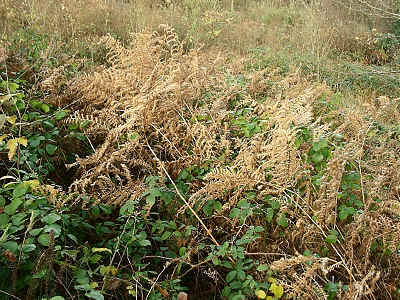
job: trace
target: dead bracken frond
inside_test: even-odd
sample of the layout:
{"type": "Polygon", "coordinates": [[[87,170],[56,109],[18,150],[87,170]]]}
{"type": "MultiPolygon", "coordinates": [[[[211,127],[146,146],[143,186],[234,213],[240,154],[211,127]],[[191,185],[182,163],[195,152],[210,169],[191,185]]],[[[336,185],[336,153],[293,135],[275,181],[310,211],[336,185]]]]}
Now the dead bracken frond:
{"type": "MultiPolygon", "coordinates": [[[[321,100],[331,97],[333,93],[326,85],[308,82],[296,69],[283,77],[275,70],[266,69],[250,75],[238,64],[231,68],[223,67],[224,56],[210,57],[197,50],[186,51],[172,28],[163,24],[155,33],[138,33],[131,44],[125,47],[109,35],[101,41],[108,49],[108,65],[68,82],[65,94],[75,100],[71,105],[75,111],[65,122],[69,124],[87,122],[84,131],[91,143],[93,154],[76,160],[77,178],[70,187],[70,191],[89,195],[100,203],[125,204],[129,199],[140,198],[146,190],[145,177],[156,175],[176,180],[181,171],[194,166],[208,166],[208,173],[188,185],[188,195],[173,219],[194,211],[201,225],[216,246],[243,232],[250,225],[261,225],[269,229],[265,235],[266,242],[255,240],[247,247],[249,252],[255,250],[276,274],[277,279],[291,298],[325,299],[329,293],[325,287],[333,278],[337,278],[336,295],[343,299],[367,299],[386,294],[385,285],[397,281],[400,220],[399,189],[399,143],[392,137],[397,135],[392,129],[400,114],[393,99],[382,97],[353,109],[339,108],[320,114],[330,107],[321,105],[321,100]],[[217,199],[222,207],[203,220],[199,216],[208,202],[217,199]],[[242,221],[226,218],[234,210],[249,209],[248,215],[242,221]],[[262,251],[285,255],[279,260],[262,257],[262,251]],[[221,241],[221,230],[229,236],[221,241]],[[273,213],[266,218],[261,211],[273,213]],[[311,255],[299,255],[306,251],[311,255]]],[[[201,239],[201,233],[179,242],[183,245],[196,245],[201,239]]],[[[201,251],[194,248],[187,260],[190,264],[201,251]]]]}

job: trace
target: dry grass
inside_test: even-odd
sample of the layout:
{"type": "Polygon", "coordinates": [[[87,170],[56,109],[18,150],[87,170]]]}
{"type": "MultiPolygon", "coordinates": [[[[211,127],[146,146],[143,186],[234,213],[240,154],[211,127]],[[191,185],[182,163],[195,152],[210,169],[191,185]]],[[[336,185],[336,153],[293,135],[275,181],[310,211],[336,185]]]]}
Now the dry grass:
{"type": "Polygon", "coordinates": [[[174,27],[180,37],[190,44],[199,45],[228,47],[238,53],[245,53],[250,49],[260,46],[268,46],[274,49],[291,48],[301,55],[309,53],[322,60],[334,51],[351,51],[346,45],[348,41],[374,28],[380,31],[386,29],[387,24],[376,17],[362,17],[331,2],[311,1],[311,5],[300,1],[233,1],[234,7],[230,1],[219,1],[215,0],[203,1],[183,1],[165,8],[164,1],[139,0],[135,1],[118,1],[82,0],[50,2],[46,0],[24,1],[2,0],[1,6],[2,10],[3,34],[9,35],[23,26],[69,43],[69,47],[77,47],[81,44],[86,44],[95,37],[110,33],[126,41],[130,39],[132,33],[144,30],[155,30],[161,23],[167,23],[174,27]]]}
{"type": "MultiPolygon", "coordinates": [[[[232,240],[251,226],[260,225],[267,229],[263,237],[247,245],[246,253],[269,265],[279,283],[283,286],[288,299],[325,299],[329,296],[324,286],[333,279],[343,285],[348,285],[348,292],[339,288],[337,296],[341,299],[394,299],[399,279],[399,230],[400,147],[398,131],[400,116],[397,98],[372,96],[369,92],[353,100],[329,108],[336,94],[326,84],[303,77],[298,68],[291,68],[284,77],[278,69],[267,67],[255,72],[246,70],[242,54],[255,47],[268,46],[273,52],[285,48],[291,53],[311,56],[319,68],[359,50],[360,45],[354,42],[349,50],[345,43],[372,29],[383,30],[387,25],[376,20],[347,14],[333,4],[325,6],[315,0],[312,5],[289,1],[241,2],[229,9],[230,2],[204,1],[184,1],[167,9],[142,1],[134,2],[85,0],[52,2],[41,0],[24,3],[24,20],[41,32],[56,36],[72,44],[95,40],[107,48],[105,62],[95,70],[68,80],[61,69],[46,69],[46,80],[41,87],[49,92],[48,101],[60,106],[68,105],[75,113],[67,122],[92,121],[85,131],[93,148],[93,154],[78,158],[76,178],[69,191],[88,195],[100,202],[121,205],[130,199],[140,197],[146,189],[145,178],[151,175],[165,176],[164,167],[174,180],[180,171],[188,167],[208,165],[211,170],[202,180],[191,184],[188,203],[199,211],[208,200],[217,199],[222,203],[222,210],[202,220],[220,245],[232,240]],[[250,214],[243,223],[226,217],[250,191],[255,195],[248,201],[257,209],[265,209],[268,196],[281,204],[279,214],[287,217],[288,225],[283,228],[275,223],[268,223],[264,214],[250,214]],[[328,141],[331,152],[322,171],[310,158],[314,145],[321,140],[328,141]],[[351,200],[359,203],[358,211],[347,219],[339,218],[341,205],[347,205],[345,193],[351,193],[351,200]],[[256,121],[256,130],[249,135],[237,121],[240,117],[245,125],[256,121]],[[296,144],[304,127],[311,133],[311,139],[300,145],[296,144]],[[343,186],[349,176],[358,177],[357,183],[350,187],[343,186]],[[338,243],[325,243],[332,231],[336,231],[338,243]],[[106,33],[116,34],[122,41],[109,35],[97,40],[106,33]],[[172,26],[158,25],[167,20],[172,26]],[[314,256],[301,255],[309,250],[314,256]]],[[[195,246],[208,236],[199,226],[197,233],[181,243],[192,249],[187,261],[192,265],[202,260],[203,252],[195,246]]],[[[363,63],[387,62],[373,50],[361,52],[363,63]]],[[[188,208],[185,204],[173,218],[184,224],[191,224],[185,213],[188,208]]],[[[254,272],[254,277],[262,281],[265,274],[254,272]]],[[[14,26],[8,18],[7,28],[14,26]]],[[[219,268],[210,266],[217,273],[219,268]]]]}

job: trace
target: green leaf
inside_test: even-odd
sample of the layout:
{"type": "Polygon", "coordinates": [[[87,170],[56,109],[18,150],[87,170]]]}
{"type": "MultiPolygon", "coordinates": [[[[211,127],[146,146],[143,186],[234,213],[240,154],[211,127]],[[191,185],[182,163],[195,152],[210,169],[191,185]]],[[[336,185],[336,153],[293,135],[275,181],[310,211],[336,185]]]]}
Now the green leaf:
{"type": "Polygon", "coordinates": [[[318,142],[317,142],[313,144],[312,149],[314,152],[319,152],[321,149],[321,144],[318,142]]]}
{"type": "Polygon", "coordinates": [[[44,126],[48,128],[54,128],[55,126],[54,122],[51,120],[45,120],[42,122],[43,126],[44,126]]]}
{"type": "Polygon", "coordinates": [[[236,270],[232,270],[234,271],[231,271],[227,274],[226,279],[228,283],[234,280],[235,279],[237,275],[237,271],[236,270]]]}
{"type": "Polygon", "coordinates": [[[36,236],[44,229],[42,228],[36,228],[38,229],[34,229],[30,231],[30,235],[32,236],[36,236]]]}
{"type": "Polygon", "coordinates": [[[54,155],[58,147],[55,145],[51,144],[47,144],[45,148],[47,153],[50,155],[54,155]]]}
{"type": "Polygon", "coordinates": [[[172,232],[168,232],[168,230],[166,233],[165,231],[161,237],[161,240],[165,240],[169,238],[171,236],[172,232]]]}
{"type": "Polygon", "coordinates": [[[95,290],[91,290],[85,294],[85,296],[91,299],[100,300],[104,300],[104,297],[99,291],[95,290]]]}
{"type": "MultiPolygon", "coordinates": [[[[242,283],[239,281],[235,281],[230,284],[231,289],[238,290],[242,288],[242,283]]],[[[231,298],[229,296],[229,300],[242,300],[246,299],[246,296],[241,294],[237,294],[231,298]]]]}
{"type": "Polygon", "coordinates": [[[120,216],[127,216],[131,214],[135,211],[135,202],[131,200],[128,200],[120,209],[120,216]]]}
{"type": "Polygon", "coordinates": [[[80,285],[84,285],[89,283],[89,278],[86,270],[81,269],[77,269],[75,273],[75,277],[77,281],[80,285]]]}
{"type": "Polygon", "coordinates": [[[15,214],[15,213],[20,205],[21,205],[23,201],[19,198],[13,200],[12,201],[9,205],[5,206],[4,211],[6,213],[9,215],[11,215],[15,214]]]}
{"type": "Polygon", "coordinates": [[[13,225],[18,226],[22,225],[25,221],[25,219],[27,215],[26,213],[17,213],[19,214],[14,214],[11,218],[13,225]]]}
{"type": "Polygon", "coordinates": [[[7,214],[3,213],[4,214],[0,214],[0,228],[1,228],[7,224],[8,224],[10,218],[9,217],[7,214]]]}
{"type": "Polygon", "coordinates": [[[94,264],[95,264],[101,260],[102,258],[103,257],[99,254],[95,254],[90,257],[90,262],[94,264]]]}
{"type": "Polygon", "coordinates": [[[266,264],[262,264],[257,267],[257,271],[264,272],[262,271],[267,271],[269,268],[270,267],[266,264]]]}
{"type": "Polygon", "coordinates": [[[36,249],[36,245],[34,244],[28,244],[23,246],[23,251],[24,253],[28,253],[34,251],[36,249]]]}
{"type": "Polygon", "coordinates": [[[106,266],[102,265],[100,268],[100,274],[104,275],[108,274],[115,275],[118,273],[118,269],[116,267],[112,266],[106,266]]]}
{"type": "Polygon", "coordinates": [[[213,257],[212,260],[213,264],[216,265],[220,265],[221,263],[220,259],[217,257],[213,257]]]}
{"type": "MultiPolygon", "coordinates": [[[[78,290],[84,291],[88,291],[92,289],[89,283],[86,283],[87,284],[83,284],[74,286],[75,289],[78,290]]],[[[89,280],[87,281],[89,282],[89,280]]]]}
{"type": "Polygon", "coordinates": [[[338,215],[340,220],[344,220],[348,218],[347,217],[355,214],[356,210],[352,207],[341,206],[339,209],[339,213],[338,215]]]}
{"type": "Polygon", "coordinates": [[[272,200],[270,203],[270,204],[272,208],[272,209],[277,210],[279,210],[281,205],[279,201],[275,200],[272,200]]]}
{"type": "Polygon", "coordinates": [[[214,200],[210,200],[204,205],[203,209],[203,213],[204,212],[206,216],[211,216],[213,212],[214,208],[213,209],[214,204],[214,200]]]}
{"type": "Polygon", "coordinates": [[[311,160],[315,163],[319,163],[323,161],[324,157],[322,153],[318,152],[317,152],[313,154],[311,159],[313,159],[311,160]]]}
{"type": "Polygon", "coordinates": [[[84,129],[92,122],[90,120],[86,120],[84,121],[80,124],[80,125],[82,129],[84,129]]]}
{"type": "Polygon", "coordinates": [[[40,107],[40,108],[44,113],[48,113],[50,110],[50,109],[49,105],[48,105],[44,103],[42,103],[40,107]]]}
{"type": "Polygon", "coordinates": [[[336,232],[331,231],[331,233],[326,237],[325,241],[328,243],[333,244],[337,242],[338,237],[336,232]]]}
{"type": "Polygon", "coordinates": [[[49,233],[51,232],[49,231],[53,231],[54,235],[55,238],[56,236],[56,238],[61,234],[61,230],[62,230],[60,225],[56,224],[49,224],[44,227],[44,232],[49,233]]]}
{"type": "Polygon", "coordinates": [[[223,290],[222,291],[222,296],[226,297],[227,298],[231,293],[231,288],[229,286],[225,286],[223,290]]]}
{"type": "Polygon", "coordinates": [[[138,242],[140,246],[144,247],[151,246],[151,242],[148,240],[139,240],[138,242]]]}
{"type": "Polygon", "coordinates": [[[75,277],[77,282],[82,285],[89,284],[89,278],[86,270],[81,269],[77,269],[75,272],[75,277]]]}
{"type": "Polygon", "coordinates": [[[64,110],[60,110],[56,112],[55,115],[56,120],[60,120],[66,117],[68,113],[66,113],[68,112],[64,110]]]}
{"type": "Polygon", "coordinates": [[[221,265],[225,267],[225,268],[232,269],[233,267],[231,263],[227,261],[224,261],[221,265]]]}
{"type": "Polygon", "coordinates": [[[46,233],[44,233],[40,235],[37,239],[37,240],[41,245],[45,246],[49,246],[50,242],[50,235],[46,233]]]}
{"type": "Polygon", "coordinates": [[[312,251],[311,251],[308,249],[306,249],[303,254],[305,256],[312,256],[312,251]]]}
{"type": "Polygon", "coordinates": [[[41,141],[45,140],[45,137],[43,136],[33,136],[29,138],[28,141],[30,145],[30,146],[34,147],[38,147],[40,145],[41,141]]]}
{"type": "Polygon", "coordinates": [[[274,217],[274,212],[273,208],[267,208],[266,217],[267,222],[270,223],[271,223],[274,217]]]}
{"type": "Polygon", "coordinates": [[[78,244],[78,241],[75,235],[71,234],[67,234],[68,239],[69,238],[77,244],[78,244]]]}
{"type": "Polygon", "coordinates": [[[238,202],[237,206],[242,209],[245,209],[250,208],[250,204],[248,203],[247,199],[242,199],[238,202]]]}
{"type": "Polygon", "coordinates": [[[179,254],[180,256],[184,256],[186,254],[187,250],[187,248],[185,247],[181,247],[179,250],[179,254]]]}
{"type": "Polygon", "coordinates": [[[277,220],[277,224],[285,228],[288,227],[289,223],[288,225],[288,220],[285,215],[286,214],[282,214],[280,218],[278,219],[277,220]]]}
{"type": "Polygon", "coordinates": [[[8,82],[8,88],[10,92],[11,93],[13,94],[18,90],[19,86],[17,83],[13,82],[8,82]]]}
{"type": "Polygon", "coordinates": [[[220,201],[215,201],[214,205],[214,209],[219,212],[220,210],[221,212],[222,206],[222,205],[220,201]]]}
{"type": "Polygon", "coordinates": [[[148,191],[148,195],[146,197],[146,202],[150,208],[155,204],[156,198],[157,197],[161,197],[162,195],[159,189],[157,188],[153,188],[148,191]]]}
{"type": "Polygon", "coordinates": [[[259,233],[264,231],[264,228],[261,226],[256,226],[255,228],[255,232],[259,233]]]}
{"type": "Polygon", "coordinates": [[[337,284],[333,282],[329,282],[325,287],[324,289],[331,293],[337,293],[339,291],[338,284],[337,284]]]}
{"type": "Polygon", "coordinates": [[[327,140],[323,139],[324,140],[321,140],[313,144],[312,150],[315,152],[319,152],[320,150],[328,147],[328,143],[327,140]]]}
{"type": "Polygon", "coordinates": [[[13,198],[19,198],[23,196],[28,192],[29,186],[24,183],[18,183],[20,184],[16,185],[13,191],[13,198]]]}
{"type": "Polygon", "coordinates": [[[18,249],[18,243],[14,241],[8,241],[4,243],[3,242],[2,247],[14,253],[15,254],[17,253],[18,249]]]}
{"type": "Polygon", "coordinates": [[[189,173],[186,169],[183,169],[178,175],[178,180],[182,180],[184,181],[189,178],[190,174],[189,173]]]}
{"type": "Polygon", "coordinates": [[[238,270],[237,277],[238,279],[242,281],[244,281],[246,277],[246,273],[242,270],[240,270],[239,272],[238,270]]]}
{"type": "Polygon", "coordinates": [[[61,219],[61,216],[57,214],[53,213],[50,213],[50,214],[46,216],[41,219],[42,221],[43,222],[48,224],[52,224],[56,222],[61,219]]]}
{"type": "Polygon", "coordinates": [[[61,296],[55,296],[51,298],[49,299],[51,300],[65,300],[65,298],[61,296]]]}
{"type": "Polygon", "coordinates": [[[237,218],[240,214],[240,209],[236,208],[233,208],[230,212],[229,216],[232,218],[237,218]]]}
{"type": "Polygon", "coordinates": [[[32,277],[35,279],[41,279],[45,277],[47,273],[47,268],[43,268],[43,269],[33,274],[32,277]]]}

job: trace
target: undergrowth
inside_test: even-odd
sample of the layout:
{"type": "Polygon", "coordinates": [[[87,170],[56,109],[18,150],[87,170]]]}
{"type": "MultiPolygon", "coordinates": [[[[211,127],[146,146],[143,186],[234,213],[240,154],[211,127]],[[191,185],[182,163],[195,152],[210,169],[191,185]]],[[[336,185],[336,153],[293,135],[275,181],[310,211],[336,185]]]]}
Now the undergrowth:
{"type": "MultiPolygon", "coordinates": [[[[186,292],[192,299],[399,299],[400,207],[400,112],[397,79],[379,76],[355,77],[347,68],[356,74],[362,60],[378,56],[362,49],[342,65],[344,77],[336,77],[315,60],[296,61],[292,53],[282,51],[282,56],[269,55],[266,48],[255,48],[245,59],[229,57],[224,51],[206,51],[184,38],[167,24],[152,32],[135,33],[130,41],[107,35],[96,41],[104,56],[96,60],[86,53],[52,61],[51,44],[46,36],[32,33],[15,41],[24,45],[0,53],[6,62],[1,70],[0,87],[0,178],[0,295],[22,299],[174,299],[186,292]],[[338,86],[341,82],[354,92],[338,86]],[[21,65],[16,58],[25,57],[21,65]]],[[[210,24],[212,38],[216,38],[222,24],[210,24]]],[[[286,25],[296,24],[298,16],[293,13],[285,18],[286,25]]],[[[185,2],[186,8],[195,14],[197,7],[185,2]]],[[[267,17],[270,23],[281,16],[277,13],[267,17]]]]}

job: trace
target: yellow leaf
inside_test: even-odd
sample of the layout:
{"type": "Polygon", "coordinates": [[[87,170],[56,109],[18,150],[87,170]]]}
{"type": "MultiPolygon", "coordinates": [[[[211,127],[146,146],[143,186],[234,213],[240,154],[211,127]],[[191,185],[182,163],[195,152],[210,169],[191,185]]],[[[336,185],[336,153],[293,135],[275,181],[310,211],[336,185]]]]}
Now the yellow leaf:
{"type": "Polygon", "coordinates": [[[116,267],[112,266],[103,266],[103,264],[100,268],[100,273],[103,275],[112,274],[114,276],[118,273],[118,269],[116,267]]]}
{"type": "Polygon", "coordinates": [[[26,138],[24,137],[21,137],[17,138],[17,140],[18,144],[23,145],[25,147],[27,146],[27,142],[28,142],[26,138]]]}
{"type": "Polygon", "coordinates": [[[268,296],[267,295],[266,300],[274,300],[272,296],[268,296]]]}
{"type": "Polygon", "coordinates": [[[1,136],[0,137],[0,144],[7,136],[8,135],[3,135],[1,136]]]}
{"type": "Polygon", "coordinates": [[[37,180],[31,180],[27,181],[24,181],[25,184],[31,186],[32,190],[33,189],[39,186],[40,184],[41,183],[37,180]]]}
{"type": "Polygon", "coordinates": [[[7,95],[6,95],[0,98],[0,104],[1,104],[8,101],[13,97],[11,96],[13,95],[9,94],[7,95]]]}
{"type": "Polygon", "coordinates": [[[214,34],[217,38],[221,32],[221,30],[216,30],[215,32],[214,30],[214,34]]]}
{"type": "Polygon", "coordinates": [[[21,138],[17,138],[9,140],[8,139],[7,146],[8,150],[9,148],[8,157],[10,161],[14,156],[16,152],[17,148],[19,144],[25,146],[27,146],[27,139],[23,137],[19,137],[21,138]]]}
{"type": "Polygon", "coordinates": [[[14,156],[15,155],[18,144],[16,140],[17,139],[12,139],[7,142],[7,148],[9,149],[8,156],[9,160],[11,160],[14,156]]]}
{"type": "Polygon", "coordinates": [[[272,283],[269,289],[274,295],[277,299],[281,298],[284,292],[283,289],[283,287],[281,286],[276,285],[276,283],[272,283]]]}
{"type": "Polygon", "coordinates": [[[6,119],[6,115],[4,114],[0,114],[0,130],[2,129],[5,123],[6,119]]]}
{"type": "Polygon", "coordinates": [[[14,115],[12,116],[6,116],[6,120],[11,124],[14,125],[16,121],[17,117],[14,115]]]}
{"type": "Polygon", "coordinates": [[[111,270],[110,270],[112,275],[114,276],[118,273],[118,269],[116,267],[112,266],[111,265],[111,270]]]}
{"type": "Polygon", "coordinates": [[[92,248],[92,251],[93,253],[98,252],[110,252],[108,253],[112,254],[112,251],[110,249],[106,248],[92,248]]]}
{"type": "Polygon", "coordinates": [[[263,290],[257,290],[256,292],[255,290],[255,295],[256,295],[258,299],[265,299],[267,295],[266,294],[263,290]]]}
{"type": "Polygon", "coordinates": [[[272,283],[276,283],[276,279],[275,279],[271,277],[269,277],[268,280],[268,282],[272,283]]]}
{"type": "Polygon", "coordinates": [[[90,285],[91,288],[94,289],[98,287],[98,283],[96,282],[91,282],[90,285]]]}

